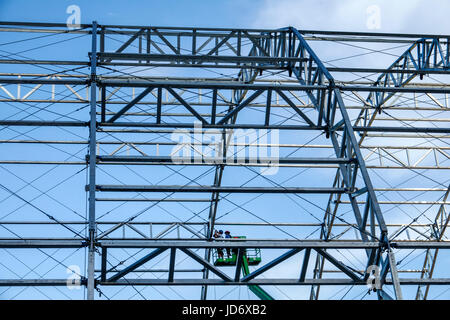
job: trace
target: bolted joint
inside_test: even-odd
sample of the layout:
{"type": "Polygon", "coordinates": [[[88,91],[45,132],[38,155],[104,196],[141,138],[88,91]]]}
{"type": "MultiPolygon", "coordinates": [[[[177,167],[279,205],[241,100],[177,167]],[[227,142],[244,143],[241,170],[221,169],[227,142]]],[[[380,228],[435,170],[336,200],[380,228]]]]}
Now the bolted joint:
{"type": "Polygon", "coordinates": [[[80,284],[84,286],[87,286],[87,282],[88,282],[87,278],[85,276],[81,276],[80,279],[80,284]]]}
{"type": "Polygon", "coordinates": [[[98,83],[99,81],[99,79],[97,75],[92,73],[91,73],[88,79],[87,78],[87,83],[89,86],[93,83],[98,83]]]}
{"type": "Polygon", "coordinates": [[[327,140],[330,136],[330,127],[327,125],[324,129],[324,133],[325,133],[327,140]]]}
{"type": "Polygon", "coordinates": [[[328,232],[328,228],[325,222],[322,222],[321,225],[321,229],[323,234],[326,235],[328,232]]]}
{"type": "MultiPolygon", "coordinates": [[[[90,158],[90,154],[86,154],[85,159],[87,164],[88,162],[89,164],[90,158]]],[[[99,160],[96,156],[96,161],[95,161],[97,165],[99,162],[99,160]]]]}
{"type": "Polygon", "coordinates": [[[344,193],[351,194],[352,194],[358,191],[359,189],[355,187],[345,187],[344,189],[344,193]]]}
{"type": "Polygon", "coordinates": [[[392,246],[389,240],[387,235],[387,231],[382,231],[380,239],[380,247],[382,251],[383,252],[390,251],[392,246]]]}
{"type": "Polygon", "coordinates": [[[376,107],[376,111],[375,112],[379,111],[378,112],[378,114],[382,114],[382,110],[383,110],[381,106],[382,105],[376,107]]]}

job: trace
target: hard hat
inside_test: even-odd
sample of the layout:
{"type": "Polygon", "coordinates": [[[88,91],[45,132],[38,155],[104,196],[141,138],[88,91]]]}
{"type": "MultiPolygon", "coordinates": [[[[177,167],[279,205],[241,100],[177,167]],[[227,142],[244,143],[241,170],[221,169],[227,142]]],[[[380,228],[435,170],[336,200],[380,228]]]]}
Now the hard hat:
{"type": "Polygon", "coordinates": [[[225,231],[226,234],[229,234],[231,232],[229,231],[225,231]]]}
{"type": "Polygon", "coordinates": [[[223,233],[223,230],[219,230],[219,233],[223,233]]]}

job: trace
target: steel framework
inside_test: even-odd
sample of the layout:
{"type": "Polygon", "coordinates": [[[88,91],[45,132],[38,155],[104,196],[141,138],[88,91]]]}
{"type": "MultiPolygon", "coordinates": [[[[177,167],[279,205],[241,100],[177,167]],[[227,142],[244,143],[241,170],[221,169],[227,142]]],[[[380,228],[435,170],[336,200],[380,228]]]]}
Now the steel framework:
{"type": "Polygon", "coordinates": [[[261,284],[281,298],[350,298],[349,291],[359,298],[398,299],[420,299],[449,297],[450,275],[444,266],[450,247],[447,234],[450,182],[449,109],[449,36],[301,30],[292,27],[270,30],[99,25],[95,22],[69,30],[64,24],[0,22],[0,111],[1,225],[0,246],[4,258],[0,265],[1,297],[17,287],[25,287],[10,297],[23,295],[31,287],[44,297],[54,294],[71,298],[72,279],[79,279],[86,299],[94,299],[96,290],[103,297],[167,297],[154,286],[166,286],[174,298],[217,298],[215,291],[261,284]],[[262,248],[264,263],[243,277],[238,263],[234,269],[214,266],[211,252],[220,248],[235,248],[240,254],[249,248],[262,248]],[[216,228],[228,228],[247,239],[215,240],[213,235],[216,228]],[[291,293],[290,286],[299,286],[299,293],[291,293]]]}

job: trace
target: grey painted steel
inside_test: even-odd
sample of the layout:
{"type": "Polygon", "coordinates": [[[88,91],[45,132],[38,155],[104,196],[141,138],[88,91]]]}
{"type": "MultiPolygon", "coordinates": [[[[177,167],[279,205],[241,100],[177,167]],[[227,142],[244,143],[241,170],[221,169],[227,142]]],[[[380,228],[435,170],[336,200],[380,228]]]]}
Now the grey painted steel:
{"type": "MultiPolygon", "coordinates": [[[[331,278],[327,279],[306,279],[302,282],[299,282],[298,279],[259,279],[246,282],[226,281],[218,279],[174,279],[172,283],[164,279],[120,279],[114,282],[104,281],[99,282],[100,285],[111,286],[126,286],[130,285],[135,286],[165,286],[169,285],[178,286],[193,286],[205,284],[207,285],[228,286],[268,285],[305,286],[317,285],[343,286],[353,286],[351,285],[363,286],[367,285],[365,281],[354,281],[350,279],[338,279],[331,278]]],[[[8,280],[0,279],[0,287],[23,286],[67,286],[67,279],[12,279],[8,280]]],[[[450,278],[444,278],[422,279],[410,278],[400,278],[401,285],[411,286],[424,285],[433,285],[446,286],[450,285],[450,278]]],[[[386,279],[386,285],[392,285],[392,280],[386,279]]],[[[83,280],[81,283],[84,284],[83,280]]]]}
{"type": "MultiPolygon", "coordinates": [[[[117,239],[113,240],[101,240],[95,244],[100,247],[117,248],[218,248],[222,247],[237,248],[270,248],[275,249],[279,248],[284,249],[303,248],[350,249],[368,249],[381,247],[379,242],[346,241],[294,240],[239,240],[215,242],[200,240],[148,240],[130,240],[117,239]]],[[[90,243],[83,239],[77,240],[71,239],[0,239],[0,248],[65,248],[69,249],[87,247],[90,243]]],[[[397,249],[450,249],[450,241],[392,241],[391,247],[397,249]]]]}
{"type": "MultiPolygon", "coordinates": [[[[209,279],[205,280],[201,279],[177,279],[170,283],[165,279],[140,279],[122,280],[115,282],[101,282],[100,285],[169,285],[200,285],[204,284],[211,285],[223,285],[227,286],[244,285],[278,285],[309,286],[313,285],[348,286],[356,285],[361,286],[367,286],[366,281],[362,280],[357,281],[349,279],[336,279],[330,278],[328,279],[307,279],[303,282],[299,282],[298,279],[261,279],[245,282],[225,281],[218,279],[209,279]]],[[[430,284],[431,285],[440,285],[445,286],[450,285],[450,278],[419,279],[415,278],[405,278],[398,281],[403,285],[411,285],[413,286],[430,284]]],[[[387,285],[392,285],[393,283],[391,279],[387,279],[385,283],[387,285]]]]}
{"type": "Polygon", "coordinates": [[[130,192],[194,192],[208,193],[212,192],[235,193],[309,193],[316,194],[326,193],[324,194],[333,193],[346,193],[350,192],[347,188],[337,188],[303,187],[285,187],[281,188],[271,187],[235,187],[223,186],[219,187],[209,186],[184,186],[180,185],[176,186],[169,186],[129,185],[97,185],[95,190],[103,192],[119,192],[123,191],[130,192]]]}
{"type": "MultiPolygon", "coordinates": [[[[210,241],[194,240],[190,241],[164,240],[103,240],[98,244],[101,246],[115,248],[169,248],[173,247],[180,248],[219,248],[223,247],[236,248],[280,248],[287,249],[300,248],[355,249],[365,249],[378,248],[382,245],[377,241],[364,242],[362,241],[331,241],[299,240],[242,240],[237,239],[228,241],[210,241]]],[[[408,249],[433,248],[450,249],[450,241],[392,241],[391,247],[397,249],[408,249]]]]}
{"type": "Polygon", "coordinates": [[[171,156],[106,156],[102,155],[97,157],[97,159],[102,162],[141,162],[149,164],[154,163],[180,163],[178,164],[188,163],[219,164],[238,163],[247,164],[251,163],[266,164],[271,161],[276,160],[278,163],[285,164],[331,164],[348,163],[354,161],[353,159],[343,158],[301,158],[297,157],[281,158],[264,158],[260,157],[256,158],[248,158],[204,157],[193,157],[189,158],[185,157],[177,157],[175,162],[171,156]]]}
{"type": "Polygon", "coordinates": [[[97,58],[96,54],[97,50],[97,23],[93,21],[92,30],[92,45],[90,94],[91,98],[90,105],[89,143],[89,153],[90,157],[89,166],[89,178],[88,199],[89,203],[88,214],[89,227],[88,225],[89,240],[87,276],[88,280],[87,287],[87,300],[94,300],[95,275],[95,252],[96,230],[95,198],[96,168],[95,158],[96,154],[96,132],[97,128],[96,111],[97,107],[96,102],[97,85],[96,87],[96,68],[97,58]]]}

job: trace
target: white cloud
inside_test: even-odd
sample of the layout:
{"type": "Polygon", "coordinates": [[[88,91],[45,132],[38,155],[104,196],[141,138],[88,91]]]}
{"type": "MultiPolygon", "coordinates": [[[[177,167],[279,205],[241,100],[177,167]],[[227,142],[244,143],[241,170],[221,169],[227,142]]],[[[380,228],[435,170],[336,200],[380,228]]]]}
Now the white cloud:
{"type": "Polygon", "coordinates": [[[445,34],[450,26],[450,22],[447,17],[450,7],[450,2],[439,0],[429,1],[417,0],[405,1],[385,0],[377,1],[363,0],[359,1],[349,0],[332,1],[290,0],[266,0],[257,13],[252,26],[259,28],[275,28],[289,26],[293,26],[300,29],[355,31],[374,31],[368,29],[366,24],[368,15],[366,11],[369,6],[376,5],[380,7],[381,21],[381,29],[375,30],[380,32],[419,33],[438,33],[445,34]]]}

